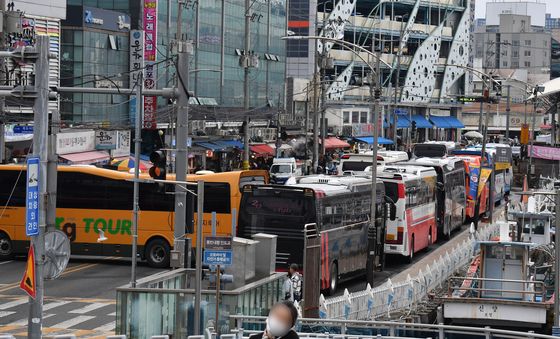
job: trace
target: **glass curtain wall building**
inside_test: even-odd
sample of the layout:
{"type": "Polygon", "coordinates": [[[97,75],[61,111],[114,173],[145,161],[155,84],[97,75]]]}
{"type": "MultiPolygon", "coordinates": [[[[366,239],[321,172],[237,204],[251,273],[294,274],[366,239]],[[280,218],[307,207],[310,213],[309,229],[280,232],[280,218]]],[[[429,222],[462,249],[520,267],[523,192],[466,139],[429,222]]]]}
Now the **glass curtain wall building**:
{"type": "MultiPolygon", "coordinates": [[[[240,55],[244,52],[245,0],[186,1],[181,20],[182,39],[193,41],[195,51],[190,60],[190,70],[199,70],[191,73],[190,90],[194,92],[200,104],[217,106],[221,108],[243,108],[244,97],[243,88],[244,71],[239,63],[240,55]]],[[[284,103],[286,55],[285,41],[280,38],[286,35],[286,0],[251,0],[251,27],[250,50],[258,56],[259,66],[250,70],[250,107],[262,107],[268,104],[283,107],[284,103]]],[[[158,0],[157,5],[157,25],[156,76],[158,88],[169,87],[175,83],[175,61],[169,59],[176,53],[169,49],[177,33],[178,12],[177,0],[158,0]]],[[[67,52],[73,63],[94,64],[99,68],[104,63],[97,59],[106,57],[96,55],[103,44],[107,42],[109,33],[96,32],[87,32],[88,37],[80,46],[76,40],[76,32],[63,32],[63,52],[67,52]],[[81,61],[74,60],[80,48],[83,55],[81,61]],[[88,49],[94,50],[84,54],[88,49]]],[[[68,6],[84,6],[121,12],[130,16],[131,28],[136,30],[143,11],[140,0],[68,0],[68,6]]],[[[105,69],[94,68],[97,74],[107,75],[118,71],[128,72],[128,49],[122,51],[124,56],[109,57],[109,50],[106,55],[107,60],[105,69]]],[[[103,114],[86,110],[85,103],[82,109],[67,104],[63,112],[64,116],[83,121],[89,120],[93,121],[106,118],[103,114]]],[[[166,99],[158,99],[157,122],[166,123],[171,119],[166,99]]],[[[122,105],[127,107],[111,108],[117,112],[108,114],[110,123],[115,123],[128,114],[128,105],[122,105]]],[[[114,105],[116,98],[104,97],[97,102],[98,105],[114,105]]],[[[128,86],[128,74],[123,74],[123,85],[128,86]]],[[[75,98],[70,99],[75,103],[87,101],[79,101],[75,98]]],[[[82,40],[86,36],[86,32],[82,32],[82,40]]],[[[123,38],[128,42],[128,34],[123,38]]]]}

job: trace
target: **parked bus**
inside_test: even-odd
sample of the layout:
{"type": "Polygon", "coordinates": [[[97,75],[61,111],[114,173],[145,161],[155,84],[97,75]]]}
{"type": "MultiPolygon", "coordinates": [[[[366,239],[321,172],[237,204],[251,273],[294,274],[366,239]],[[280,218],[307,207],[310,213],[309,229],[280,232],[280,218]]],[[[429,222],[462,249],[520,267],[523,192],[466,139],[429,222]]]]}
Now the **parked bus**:
{"type": "Polygon", "coordinates": [[[384,229],[385,216],[384,191],[382,181],[377,181],[376,220],[376,227],[371,227],[370,217],[372,184],[370,178],[360,177],[320,176],[299,177],[297,183],[284,186],[263,185],[259,186],[245,186],[240,207],[238,237],[249,238],[258,233],[277,234],[277,246],[276,269],[285,271],[292,262],[303,266],[304,252],[304,225],[315,223],[321,236],[321,289],[331,293],[336,291],[340,279],[347,279],[366,273],[369,250],[378,250],[368,248],[368,230],[370,237],[376,237],[376,231],[384,229]]]}
{"type": "MultiPolygon", "coordinates": [[[[366,153],[350,154],[345,154],[341,157],[338,170],[339,174],[344,174],[364,172],[368,172],[368,167],[371,168],[373,155],[371,151],[366,153]]],[[[397,151],[385,151],[383,150],[378,152],[377,159],[377,166],[380,166],[401,161],[407,161],[409,158],[407,152],[397,151]]]]}
{"type": "Polygon", "coordinates": [[[427,142],[415,144],[413,148],[413,156],[416,157],[442,158],[447,156],[452,155],[452,153],[457,147],[456,143],[447,141],[427,141],[427,142]]]}
{"type": "Polygon", "coordinates": [[[409,165],[424,166],[434,168],[437,174],[437,185],[436,196],[437,200],[436,211],[436,216],[438,232],[438,237],[449,239],[453,231],[461,228],[465,221],[466,211],[466,202],[465,165],[463,160],[457,157],[435,158],[429,158],[426,157],[413,159],[405,164],[409,165]]]}
{"type": "MultiPolygon", "coordinates": [[[[133,199],[133,174],[89,166],[59,166],[57,180],[57,198],[56,227],[67,234],[71,242],[72,255],[131,256],[131,239],[133,199]],[[98,242],[99,230],[103,230],[108,240],[98,242]]],[[[173,244],[174,204],[174,185],[170,184],[161,185],[146,183],[140,183],[139,207],[140,211],[138,230],[138,252],[152,267],[165,267],[169,266],[170,250],[173,244]]],[[[22,165],[1,165],[0,170],[0,251],[0,260],[27,253],[29,241],[25,234],[25,193],[26,168],[22,165]]],[[[232,235],[232,209],[239,209],[241,190],[245,184],[268,182],[267,171],[240,171],[234,172],[187,176],[189,181],[205,180],[204,209],[204,234],[211,234],[211,212],[217,212],[217,233],[223,235],[232,235]]],[[[192,225],[194,209],[193,197],[189,193],[186,224],[188,236],[196,239],[192,225]]],[[[168,175],[168,179],[173,180],[174,175],[168,175]]]]}
{"type": "Polygon", "coordinates": [[[489,207],[488,201],[490,192],[488,184],[487,183],[481,191],[480,197],[477,197],[479,177],[480,177],[481,161],[481,155],[463,154],[456,154],[456,156],[464,160],[465,172],[465,182],[467,199],[466,208],[466,217],[470,220],[474,219],[475,215],[475,206],[478,199],[480,200],[479,212],[479,216],[487,212],[489,207]]]}
{"type": "Polygon", "coordinates": [[[392,165],[387,167],[377,176],[384,182],[386,195],[390,203],[390,211],[386,225],[385,253],[406,256],[411,262],[416,251],[427,248],[437,240],[436,207],[436,191],[437,173],[433,168],[417,166],[408,166],[392,165]]]}

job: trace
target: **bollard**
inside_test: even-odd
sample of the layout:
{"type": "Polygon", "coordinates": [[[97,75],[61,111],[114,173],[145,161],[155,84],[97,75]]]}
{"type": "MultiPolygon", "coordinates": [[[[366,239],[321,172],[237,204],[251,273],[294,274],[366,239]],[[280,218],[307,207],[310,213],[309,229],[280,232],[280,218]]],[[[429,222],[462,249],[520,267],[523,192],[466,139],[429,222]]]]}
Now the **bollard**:
{"type": "Polygon", "coordinates": [[[487,339],[491,339],[492,337],[492,335],[490,331],[491,328],[489,326],[485,326],[485,338],[487,339]]]}
{"type": "Polygon", "coordinates": [[[444,325],[444,324],[440,322],[439,325],[441,325],[438,329],[439,339],[445,339],[445,333],[443,325],[444,325]]]}

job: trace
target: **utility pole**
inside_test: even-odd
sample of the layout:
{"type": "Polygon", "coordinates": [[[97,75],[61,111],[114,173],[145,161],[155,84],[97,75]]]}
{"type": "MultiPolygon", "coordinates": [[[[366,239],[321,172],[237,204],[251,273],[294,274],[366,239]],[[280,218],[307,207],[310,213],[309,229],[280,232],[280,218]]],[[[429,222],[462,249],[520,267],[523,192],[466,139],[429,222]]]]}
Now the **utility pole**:
{"type": "Polygon", "coordinates": [[[196,243],[196,256],[195,289],[195,297],[194,304],[195,302],[194,319],[194,335],[201,335],[202,333],[200,326],[201,316],[201,291],[202,269],[202,245],[203,235],[202,237],[203,230],[204,196],[204,181],[199,180],[197,183],[197,220],[196,243]]]}
{"type": "Polygon", "coordinates": [[[478,129],[479,131],[483,132],[483,128],[482,124],[483,116],[484,103],[486,100],[487,92],[488,88],[487,88],[484,75],[482,75],[481,78],[483,84],[482,85],[482,99],[480,102],[479,118],[478,129]]]}
{"type": "Polygon", "coordinates": [[[249,55],[250,43],[250,29],[251,15],[250,10],[251,4],[251,0],[245,0],[245,40],[244,53],[245,63],[243,64],[244,68],[244,108],[245,114],[244,141],[244,147],[243,170],[249,170],[249,157],[250,153],[249,140],[249,125],[250,121],[249,117],[248,112],[250,105],[249,80],[251,60],[249,55]]]}
{"type": "Polygon", "coordinates": [[[313,99],[314,103],[313,126],[313,143],[312,166],[312,173],[316,174],[319,162],[318,160],[319,156],[319,147],[318,143],[319,137],[319,87],[320,82],[319,79],[319,74],[316,69],[314,76],[313,84],[314,88],[314,92],[313,99]]]}
{"type": "MultiPolygon", "coordinates": [[[[556,241],[555,246],[555,291],[559,291],[560,285],[560,247],[556,241]]],[[[557,187],[557,184],[555,182],[555,225],[556,229],[560,229],[560,187],[557,187]]],[[[554,326],[557,330],[560,326],[560,293],[554,293],[555,296],[554,301],[554,326]]]]}
{"type": "Polygon", "coordinates": [[[511,85],[507,83],[506,88],[507,99],[506,104],[506,130],[505,137],[509,142],[510,130],[510,113],[511,109],[510,104],[510,95],[511,85]]]}
{"type": "Polygon", "coordinates": [[[34,116],[33,155],[40,157],[39,174],[39,234],[35,236],[31,236],[31,243],[35,249],[36,299],[29,297],[28,338],[35,339],[40,339],[42,335],[43,319],[42,313],[43,309],[44,288],[43,271],[45,252],[45,238],[47,207],[47,173],[48,145],[48,116],[49,78],[49,36],[37,35],[36,49],[38,56],[36,61],[34,70],[35,76],[35,82],[34,86],[37,94],[33,108],[34,116]]]}
{"type": "MultiPolygon", "coordinates": [[[[178,63],[177,68],[179,95],[177,102],[178,107],[177,112],[176,124],[177,126],[176,131],[177,135],[176,140],[176,180],[179,182],[185,182],[187,178],[188,167],[187,152],[189,101],[188,89],[189,83],[189,62],[190,44],[182,41],[177,41],[178,47],[178,63]]],[[[181,185],[177,184],[175,187],[175,207],[174,230],[174,251],[179,252],[179,256],[183,259],[179,261],[179,267],[184,267],[185,259],[189,257],[185,255],[185,229],[187,202],[187,193],[181,185]]],[[[197,247],[202,245],[197,243],[197,247]]],[[[179,4],[180,8],[183,6],[179,4]]]]}
{"type": "MultiPolygon", "coordinates": [[[[177,82],[179,93],[177,104],[176,129],[176,147],[175,158],[176,180],[184,183],[187,179],[188,166],[187,155],[188,123],[189,105],[188,87],[189,85],[189,60],[190,46],[182,40],[182,32],[181,21],[183,9],[183,3],[179,1],[178,6],[177,39],[175,42],[178,52],[177,63],[177,82]]],[[[179,258],[179,267],[184,267],[185,259],[189,257],[185,255],[185,230],[187,199],[187,193],[182,185],[176,184],[175,189],[174,245],[173,251],[178,252],[179,258]]]]}
{"type": "Polygon", "coordinates": [[[323,158],[323,161],[325,161],[325,142],[327,131],[327,127],[325,122],[327,91],[327,86],[325,78],[327,63],[328,62],[326,53],[324,53],[326,48],[325,44],[323,42],[323,53],[321,53],[320,62],[321,65],[320,70],[320,77],[319,82],[321,90],[320,108],[321,116],[321,120],[320,124],[321,130],[321,146],[320,153],[323,158]]]}
{"type": "MultiPolygon", "coordinates": [[[[488,111],[485,116],[485,121],[484,128],[479,130],[483,131],[483,135],[481,155],[481,159],[479,176],[481,175],[483,167],[485,162],[489,162],[486,156],[486,148],[489,117],[488,111]]],[[[478,229],[478,225],[480,217],[480,198],[478,194],[479,187],[478,186],[475,204],[474,219],[475,229],[478,229]]],[[[479,119],[479,125],[482,125],[482,112],[483,102],[486,101],[484,98],[486,98],[488,93],[485,85],[484,84],[483,93],[483,100],[481,102],[481,107],[479,119]]],[[[488,198],[489,200],[489,204],[493,205],[493,195],[490,189],[488,198]]],[[[480,179],[479,184],[480,186],[480,179]]]]}
{"type": "MultiPolygon", "coordinates": [[[[556,143],[556,116],[557,110],[554,110],[553,108],[551,115],[551,146],[554,147],[555,147],[556,143]]],[[[555,108],[556,108],[559,106],[557,105],[555,108]]]]}
{"type": "Polygon", "coordinates": [[[132,262],[131,267],[131,279],[130,284],[132,288],[136,287],[136,277],[137,255],[138,228],[139,218],[139,176],[140,172],[139,167],[141,143],[142,142],[141,133],[143,110],[143,96],[142,92],[144,79],[143,78],[143,71],[138,72],[136,87],[136,110],[135,127],[134,150],[134,157],[135,165],[134,170],[133,193],[133,209],[132,232],[132,251],[131,258],[132,262]]]}
{"type": "Polygon", "coordinates": [[[376,224],[376,210],[377,206],[376,202],[377,196],[377,160],[379,131],[380,105],[381,88],[380,83],[380,53],[377,53],[375,68],[375,74],[372,68],[370,83],[370,114],[373,118],[373,140],[372,157],[371,178],[372,182],[371,195],[371,205],[370,209],[371,220],[370,229],[368,233],[368,259],[367,280],[369,284],[373,284],[374,274],[374,270],[379,264],[379,257],[377,251],[381,230],[376,224]]]}
{"type": "MultiPolygon", "coordinates": [[[[0,97],[0,164],[4,164],[6,160],[5,143],[5,125],[6,121],[5,110],[5,99],[0,97]]],[[[0,80],[2,85],[7,85],[7,75],[4,71],[0,75],[0,80]]],[[[6,0],[0,0],[0,10],[4,11],[6,8],[6,0]]],[[[0,45],[2,49],[6,49],[6,42],[4,37],[0,41],[0,45]]],[[[3,58],[0,58],[0,67],[4,70],[5,61],[3,58]]],[[[4,20],[4,13],[2,13],[2,17],[4,20]]]]}

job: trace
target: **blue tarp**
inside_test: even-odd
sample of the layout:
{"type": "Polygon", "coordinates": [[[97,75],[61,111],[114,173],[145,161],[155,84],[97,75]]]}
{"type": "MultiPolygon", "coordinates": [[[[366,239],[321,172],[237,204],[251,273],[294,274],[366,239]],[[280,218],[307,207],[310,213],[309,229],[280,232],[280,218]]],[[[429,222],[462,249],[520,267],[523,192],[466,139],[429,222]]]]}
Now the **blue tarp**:
{"type": "Polygon", "coordinates": [[[210,142],[195,142],[195,145],[208,149],[214,151],[221,151],[226,149],[228,147],[223,147],[214,143],[210,142]]]}
{"type": "MultiPolygon", "coordinates": [[[[356,137],[355,140],[369,144],[373,144],[373,137],[356,137]]],[[[389,139],[383,137],[379,137],[379,144],[384,145],[393,144],[393,141],[389,139]]]]}
{"type": "MultiPolygon", "coordinates": [[[[399,115],[398,117],[397,124],[397,128],[407,128],[410,126],[410,122],[407,116],[403,115],[399,115]]],[[[388,128],[389,126],[388,127],[386,123],[384,120],[383,126],[384,124],[384,128],[388,128]]],[[[390,123],[393,124],[394,119],[391,116],[390,123]]]]}
{"type": "Polygon", "coordinates": [[[450,129],[463,128],[465,127],[463,123],[455,117],[451,116],[434,116],[430,115],[430,121],[438,128],[450,129]]]}
{"type": "Polygon", "coordinates": [[[244,146],[243,142],[236,140],[226,140],[222,141],[222,142],[232,147],[242,149],[244,148],[244,146]]]}

